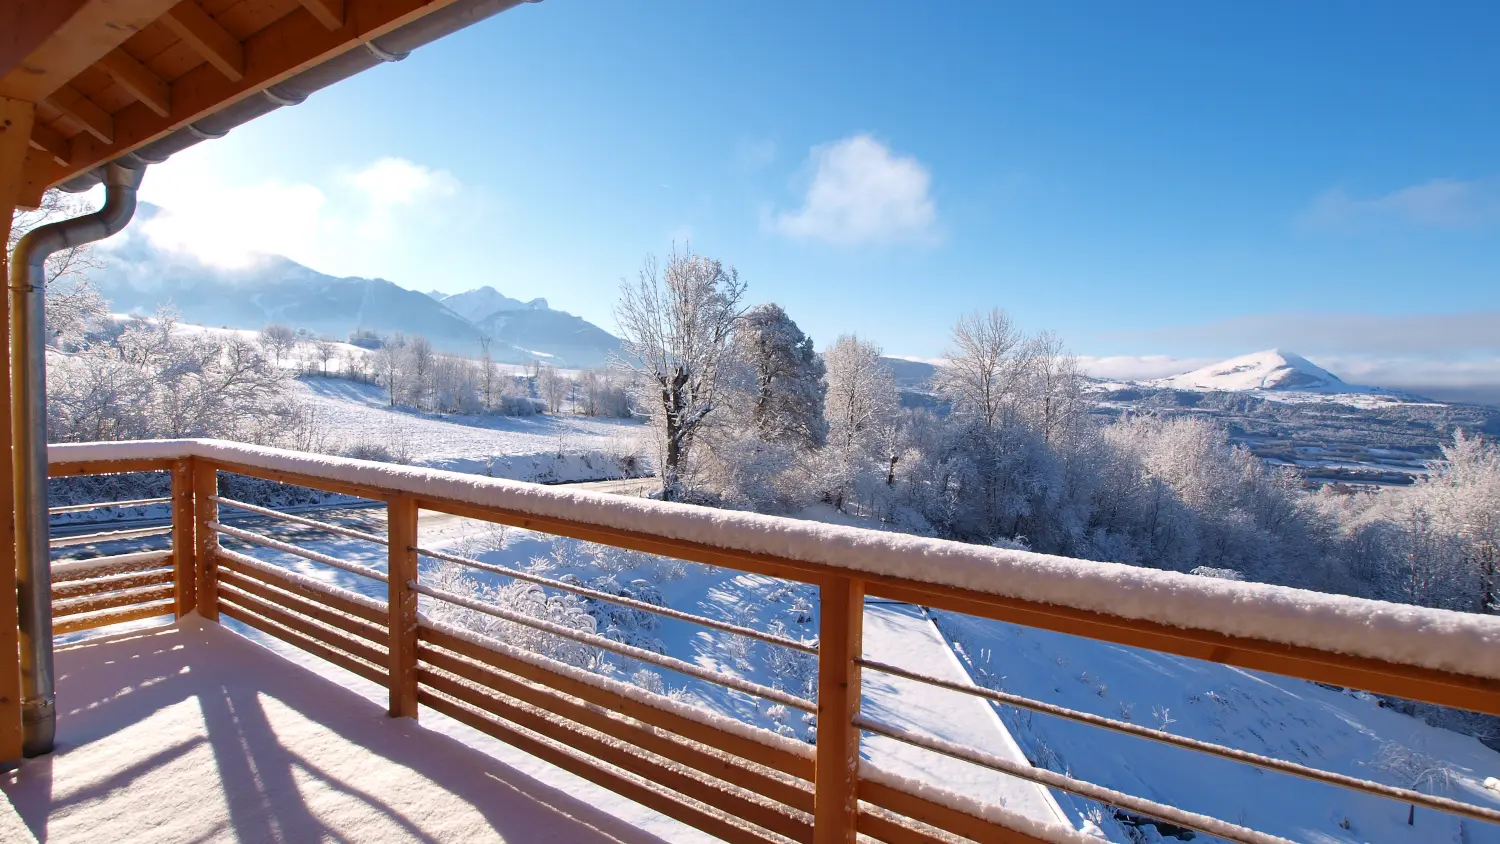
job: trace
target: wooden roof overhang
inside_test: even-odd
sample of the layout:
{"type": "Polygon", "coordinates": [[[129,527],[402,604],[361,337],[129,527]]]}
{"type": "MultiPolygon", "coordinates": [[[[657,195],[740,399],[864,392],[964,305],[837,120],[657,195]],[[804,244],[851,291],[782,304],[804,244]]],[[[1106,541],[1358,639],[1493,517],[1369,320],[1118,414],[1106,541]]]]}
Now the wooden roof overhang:
{"type": "Polygon", "coordinates": [[[35,207],[45,189],[65,184],[77,190],[90,185],[89,173],[112,160],[134,165],[159,161],[172,153],[281,106],[293,104],[315,90],[385,61],[397,60],[413,49],[518,4],[523,0],[0,0],[0,102],[30,104],[33,117],[15,206],[35,207]]]}

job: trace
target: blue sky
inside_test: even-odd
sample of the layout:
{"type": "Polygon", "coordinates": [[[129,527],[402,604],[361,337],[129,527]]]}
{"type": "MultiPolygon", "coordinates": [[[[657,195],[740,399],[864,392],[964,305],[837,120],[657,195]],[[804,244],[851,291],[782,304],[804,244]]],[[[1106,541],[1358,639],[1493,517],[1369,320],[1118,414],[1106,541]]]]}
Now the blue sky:
{"type": "Polygon", "coordinates": [[[1353,374],[1393,383],[1469,370],[1500,382],[1500,5],[1360,2],[959,4],[549,0],[515,9],[181,155],[148,175],[145,197],[169,209],[155,236],[214,261],[242,261],[251,250],[282,252],[327,273],[383,276],[411,288],[457,291],[487,283],[518,299],[542,296],[609,329],[618,281],[676,240],[739,267],[755,301],[779,301],[821,345],[854,330],[900,355],[939,356],[950,324],[963,311],[1000,305],[1030,330],[1053,329],[1103,374],[1134,374],[1281,345],[1353,374]]]}

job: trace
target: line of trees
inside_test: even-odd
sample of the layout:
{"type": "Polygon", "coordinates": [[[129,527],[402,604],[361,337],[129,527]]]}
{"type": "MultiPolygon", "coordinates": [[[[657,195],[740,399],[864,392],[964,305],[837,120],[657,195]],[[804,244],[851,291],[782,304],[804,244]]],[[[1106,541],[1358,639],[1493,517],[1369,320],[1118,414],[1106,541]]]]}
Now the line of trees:
{"type": "Polygon", "coordinates": [[[911,532],[1178,571],[1231,571],[1248,579],[1468,611],[1495,612],[1500,537],[1500,447],[1460,433],[1428,477],[1409,488],[1357,494],[1326,488],[1311,491],[1292,469],[1270,465],[1228,441],[1225,430],[1207,419],[1136,414],[1115,421],[1096,412],[1077,362],[1054,334],[1025,334],[999,309],[959,318],[933,386],[942,408],[906,407],[877,345],[851,334],[837,338],[822,356],[780,305],[745,306],[746,285],[731,267],[688,251],[647,263],[636,279],[623,283],[617,315],[624,338],[624,375],[655,431],[663,497],[771,512],[797,512],[818,504],[911,532]]]}

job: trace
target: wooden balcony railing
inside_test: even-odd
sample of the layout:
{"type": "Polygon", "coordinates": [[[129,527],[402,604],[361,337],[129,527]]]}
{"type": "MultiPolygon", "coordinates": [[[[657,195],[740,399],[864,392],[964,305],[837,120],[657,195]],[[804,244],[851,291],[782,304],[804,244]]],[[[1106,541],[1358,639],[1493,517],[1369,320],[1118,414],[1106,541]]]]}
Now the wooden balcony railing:
{"type": "Polygon", "coordinates": [[[725,841],[853,842],[857,833],[888,842],[1095,841],[1063,826],[1051,825],[885,774],[860,754],[860,732],[880,735],[1230,841],[1262,844],[1283,839],[885,724],[861,711],[861,673],[877,671],[1049,715],[1482,821],[1500,823],[1500,811],[1361,780],[864,659],[861,642],[865,596],[889,599],[1236,666],[1500,715],[1500,620],[1110,566],[827,525],[696,508],[211,441],[53,446],[52,476],[170,472],[171,497],[141,503],[171,504],[171,549],[53,564],[54,634],[194,610],[207,619],[232,618],[388,688],[390,715],[415,718],[425,706],[725,841]],[[417,517],[424,509],[814,585],[820,596],[820,639],[815,645],[418,546],[417,517]],[[817,656],[816,701],[434,588],[419,577],[419,555],[680,619],[817,656]],[[454,604],[816,714],[815,746],[684,706],[675,701],[419,615],[418,596],[454,604]],[[231,473],[385,502],[389,528],[383,536],[220,497],[220,473],[231,473]],[[220,510],[231,508],[386,547],[385,569],[343,560],[219,521],[220,510]],[[361,592],[338,588],[219,545],[221,536],[287,553],[382,584],[361,592]]]}

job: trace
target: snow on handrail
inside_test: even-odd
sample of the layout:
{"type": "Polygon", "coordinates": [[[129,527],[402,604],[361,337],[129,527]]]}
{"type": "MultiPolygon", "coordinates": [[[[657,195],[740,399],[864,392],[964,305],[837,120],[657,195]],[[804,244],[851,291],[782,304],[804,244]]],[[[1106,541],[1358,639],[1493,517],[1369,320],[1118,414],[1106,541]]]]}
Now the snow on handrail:
{"type": "Polygon", "coordinates": [[[173,530],[171,525],[166,526],[142,528],[114,531],[108,531],[49,539],[49,547],[57,548],[122,540],[169,533],[173,530]]]}
{"type": "Polygon", "coordinates": [[[414,549],[420,555],[478,569],[485,571],[603,601],[693,623],[778,646],[816,655],[817,647],[800,641],[742,626],[719,621],[643,601],[609,593],[460,556],[418,547],[414,549]]]}
{"type": "Polygon", "coordinates": [[[411,581],[408,585],[414,591],[420,594],[505,620],[627,657],[807,712],[816,713],[817,707],[815,703],[771,687],[712,671],[675,658],[611,640],[602,636],[573,629],[474,600],[461,595],[411,581]]]}
{"type": "Polygon", "coordinates": [[[211,495],[208,500],[229,507],[319,529],[332,533],[382,545],[389,545],[386,537],[286,513],[215,495],[211,495]]]}
{"type": "Polygon", "coordinates": [[[143,506],[172,502],[170,497],[151,498],[117,501],[107,501],[82,504],[51,507],[48,510],[49,515],[54,515],[113,507],[124,508],[128,507],[143,506]]]}
{"type": "Polygon", "coordinates": [[[1239,582],[844,526],[538,485],[437,470],[302,453],[224,441],[202,439],[51,445],[48,458],[53,464],[190,457],[270,471],[412,495],[424,501],[445,501],[765,557],[837,569],[849,576],[889,577],[1092,614],[1125,622],[1143,622],[1485,679],[1500,680],[1500,618],[1317,593],[1288,587],[1239,582]]]}
{"type": "Polygon", "coordinates": [[[238,529],[213,521],[207,526],[220,533],[248,542],[277,550],[377,580],[381,582],[389,582],[386,574],[373,568],[350,562],[251,532],[238,529]]]}
{"type": "Polygon", "coordinates": [[[911,745],[1116,807],[1239,844],[1295,844],[1287,839],[1253,830],[1242,826],[1131,795],[1041,768],[1016,762],[982,751],[873,720],[858,714],[854,719],[854,726],[861,730],[884,736],[911,745]]]}
{"type": "Polygon", "coordinates": [[[858,665],[878,672],[1036,712],[1179,747],[1189,750],[1407,803],[1500,825],[1500,811],[1463,802],[1323,770],[1101,716],[967,683],[954,682],[908,670],[885,663],[861,658],[855,661],[858,665]]]}

